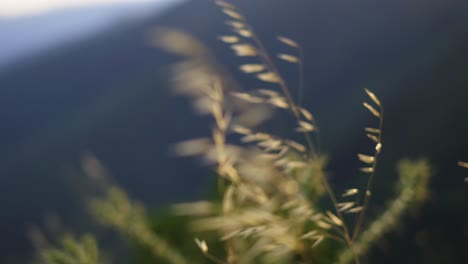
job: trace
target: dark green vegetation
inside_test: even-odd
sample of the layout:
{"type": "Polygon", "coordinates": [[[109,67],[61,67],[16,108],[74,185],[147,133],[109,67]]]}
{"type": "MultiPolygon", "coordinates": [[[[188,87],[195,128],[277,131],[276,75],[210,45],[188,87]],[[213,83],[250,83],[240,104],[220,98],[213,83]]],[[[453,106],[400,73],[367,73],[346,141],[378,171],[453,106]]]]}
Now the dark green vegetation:
{"type": "MultiPolygon", "coordinates": [[[[367,147],[361,130],[368,122],[368,115],[360,106],[362,87],[371,87],[386,105],[385,148],[374,192],[383,195],[375,195],[371,205],[371,214],[379,211],[395,180],[395,163],[403,157],[428,157],[435,169],[430,198],[417,218],[407,218],[401,230],[386,237],[372,255],[376,260],[383,259],[391,263],[451,263],[463,263],[467,258],[467,186],[463,182],[466,172],[456,166],[457,160],[468,160],[468,81],[465,77],[468,70],[468,31],[467,4],[454,1],[433,1],[417,4],[406,1],[395,1],[379,4],[374,1],[329,1],[321,3],[314,1],[237,1],[263,39],[274,39],[277,34],[289,35],[306,47],[306,86],[304,102],[314,113],[322,130],[322,147],[331,157],[330,169],[333,183],[342,187],[354,181],[358,164],[355,155],[367,147]]],[[[82,220],[76,217],[80,202],[76,200],[66,175],[74,175],[77,159],[83,151],[92,151],[104,162],[120,184],[135,196],[152,205],[198,197],[207,181],[204,171],[197,168],[192,161],[168,158],[167,150],[170,143],[204,133],[206,125],[193,117],[185,100],[170,95],[163,66],[173,61],[171,57],[144,44],[146,31],[157,25],[181,27],[199,37],[212,48],[221,61],[234,69],[239,64],[221,43],[215,42],[216,36],[224,33],[223,18],[209,1],[193,1],[157,19],[123,27],[16,67],[0,76],[0,116],[3,125],[1,132],[0,196],[2,213],[0,262],[13,263],[14,256],[23,255],[28,243],[23,232],[30,223],[38,223],[45,209],[59,212],[67,226],[83,226],[82,220]]],[[[272,42],[270,49],[274,51],[278,47],[272,42]]]]}

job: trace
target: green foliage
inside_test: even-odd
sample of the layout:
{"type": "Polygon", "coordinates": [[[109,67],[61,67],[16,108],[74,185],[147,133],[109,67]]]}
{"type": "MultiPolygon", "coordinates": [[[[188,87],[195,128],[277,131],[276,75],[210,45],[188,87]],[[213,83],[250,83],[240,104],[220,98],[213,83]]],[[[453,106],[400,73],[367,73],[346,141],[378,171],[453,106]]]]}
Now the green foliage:
{"type": "Polygon", "coordinates": [[[189,261],[172,248],[167,242],[152,232],[145,209],[142,205],[129,200],[125,192],[115,187],[109,190],[106,198],[95,200],[92,204],[93,211],[97,218],[107,225],[115,228],[124,235],[136,242],[144,248],[148,249],[156,258],[162,258],[171,263],[178,264],[189,263],[189,261]]]}
{"type": "Polygon", "coordinates": [[[70,236],[66,236],[62,239],[60,248],[54,248],[45,250],[42,254],[43,262],[47,264],[77,264],[75,263],[83,264],[99,264],[104,263],[100,260],[99,251],[95,238],[89,234],[84,234],[78,241],[70,236]]]}
{"type": "Polygon", "coordinates": [[[403,160],[399,164],[398,169],[400,177],[397,187],[397,197],[392,200],[384,211],[368,226],[351,247],[342,253],[339,258],[339,263],[351,263],[354,255],[362,256],[368,251],[370,247],[376,244],[383,235],[393,229],[399,222],[399,221],[408,210],[413,209],[421,204],[427,197],[428,185],[428,181],[431,175],[429,166],[427,161],[422,160],[416,161],[403,160]]]}

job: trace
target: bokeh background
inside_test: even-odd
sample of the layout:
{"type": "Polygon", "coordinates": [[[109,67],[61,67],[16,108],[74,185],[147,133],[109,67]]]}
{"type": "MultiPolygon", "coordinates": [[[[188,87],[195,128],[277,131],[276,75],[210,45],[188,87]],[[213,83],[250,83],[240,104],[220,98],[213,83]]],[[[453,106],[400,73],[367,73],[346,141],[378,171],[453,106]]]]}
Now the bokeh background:
{"type": "MultiPolygon", "coordinates": [[[[26,263],[34,253],[28,234],[30,226],[59,221],[66,230],[82,231],[91,225],[81,194],[79,162],[82,153],[92,153],[102,161],[117,182],[135,198],[145,202],[150,208],[161,208],[175,202],[192,200],[206,196],[213,176],[195,160],[177,158],[170,154],[170,146],[177,141],[207,134],[210,128],[192,114],[188,101],[171,94],[168,66],[178,59],[150,45],[147,38],[149,32],[156,27],[172,27],[185,30],[203,41],[246,87],[258,88],[259,83],[241,77],[235,68],[242,60],[233,56],[229,48],[215,38],[228,32],[224,17],[211,0],[85,1],[58,0],[28,1],[2,0],[0,10],[0,263],[26,263]]],[[[368,87],[378,95],[385,106],[384,149],[374,191],[371,212],[377,213],[393,193],[396,162],[403,158],[428,158],[434,169],[430,198],[420,211],[406,217],[399,229],[388,234],[371,253],[373,263],[468,263],[468,183],[463,182],[468,172],[457,166],[457,161],[468,159],[468,2],[459,0],[393,1],[358,0],[231,0],[241,8],[272,53],[285,49],[275,40],[277,35],[284,35],[301,43],[305,49],[306,87],[303,102],[315,115],[320,126],[322,147],[330,158],[329,172],[332,182],[338,189],[352,187],[359,176],[356,154],[370,149],[362,129],[373,121],[360,102],[366,98],[362,88],[368,87]]],[[[280,63],[280,67],[293,84],[296,74],[293,69],[280,63]]]]}

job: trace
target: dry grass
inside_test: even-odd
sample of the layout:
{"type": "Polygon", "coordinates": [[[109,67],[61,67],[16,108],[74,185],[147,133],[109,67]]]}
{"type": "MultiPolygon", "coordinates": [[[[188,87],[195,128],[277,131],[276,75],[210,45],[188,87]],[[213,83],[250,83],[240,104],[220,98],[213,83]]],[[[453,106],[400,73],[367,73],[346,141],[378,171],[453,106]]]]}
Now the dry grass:
{"type": "MultiPolygon", "coordinates": [[[[425,162],[403,162],[400,166],[400,183],[397,196],[383,213],[372,222],[366,221],[366,214],[372,195],[371,191],[382,147],[383,105],[374,93],[365,88],[369,100],[362,104],[376,122],[374,127],[365,128],[366,136],[376,145],[373,149],[356,156],[363,164],[361,171],[369,178],[365,189],[350,188],[340,195],[336,195],[325,174],[326,157],[319,151],[319,128],[314,116],[300,103],[304,87],[303,52],[300,43],[280,35],[277,40],[284,44],[284,51],[274,56],[270,54],[242,12],[233,4],[220,0],[215,2],[226,16],[229,34],[217,37],[232,49],[235,55],[246,58],[246,63],[238,66],[240,71],[264,83],[264,89],[242,89],[220,65],[214,56],[199,42],[185,33],[171,30],[158,30],[152,37],[158,46],[184,57],[183,61],[174,66],[174,85],[177,93],[192,98],[194,108],[197,113],[212,116],[213,126],[209,136],[179,143],[173,149],[180,155],[201,157],[204,163],[213,167],[218,176],[218,190],[222,201],[201,201],[173,206],[175,214],[194,216],[193,228],[203,236],[204,232],[215,232],[225,247],[225,255],[215,256],[210,249],[210,245],[201,238],[194,238],[195,244],[208,259],[216,263],[360,263],[363,255],[387,232],[396,225],[406,211],[422,202],[426,196],[429,168],[425,162]],[[273,131],[262,131],[262,123],[277,117],[277,112],[287,112],[297,125],[290,130],[302,135],[302,140],[295,140],[276,135],[273,131]],[[275,64],[276,60],[283,60],[297,68],[299,88],[292,90],[275,64]],[[322,208],[319,202],[323,196],[327,196],[333,208],[322,208]],[[325,251],[331,252],[331,256],[323,257],[325,251]]],[[[141,206],[128,200],[122,190],[111,189],[108,197],[95,202],[93,207],[98,218],[145,245],[157,256],[161,256],[171,263],[190,263],[183,255],[148,229],[144,211],[141,206]]]]}
{"type": "MultiPolygon", "coordinates": [[[[460,161],[459,160],[458,165],[464,168],[468,168],[468,162],[464,162],[460,161]]],[[[465,182],[468,182],[468,176],[466,179],[465,177],[465,182]]]]}
{"type": "MultiPolygon", "coordinates": [[[[360,257],[382,232],[390,228],[391,224],[383,224],[383,218],[370,225],[373,236],[369,235],[368,229],[362,231],[371,196],[371,189],[382,147],[383,105],[371,90],[365,89],[370,101],[362,104],[376,120],[376,126],[365,129],[366,135],[376,146],[369,154],[357,154],[363,165],[361,171],[368,175],[368,182],[365,190],[349,189],[339,197],[333,191],[324,172],[325,159],[317,147],[319,140],[319,130],[313,115],[297,101],[293,99],[292,91],[276,66],[275,61],[240,10],[227,1],[215,1],[227,18],[227,25],[232,33],[218,37],[221,41],[227,44],[237,56],[250,58],[247,63],[239,66],[241,71],[265,83],[268,89],[252,90],[242,90],[228,79],[208,51],[193,53],[175,69],[177,91],[193,98],[195,107],[199,112],[210,114],[215,122],[211,137],[182,143],[176,147],[180,154],[200,155],[205,160],[215,165],[219,178],[219,191],[223,197],[220,210],[213,210],[210,217],[205,210],[188,210],[184,213],[203,216],[194,222],[194,227],[200,231],[216,231],[225,243],[228,254],[222,263],[291,262],[299,260],[304,263],[320,262],[313,259],[313,250],[319,250],[320,244],[328,239],[338,242],[337,248],[345,248],[343,257],[337,258],[344,262],[348,261],[348,255],[356,263],[360,263],[360,257]],[[288,111],[297,124],[294,130],[303,135],[303,143],[280,137],[270,132],[258,131],[259,123],[273,117],[265,115],[252,122],[245,115],[256,111],[258,106],[278,111],[288,111]],[[324,192],[333,203],[334,209],[318,209],[318,200],[324,192]],[[238,143],[227,141],[229,134],[238,134],[238,143]],[[349,214],[356,214],[353,227],[348,227],[349,214]]],[[[285,51],[277,55],[277,59],[286,61],[298,67],[299,78],[298,97],[302,97],[303,83],[303,52],[299,43],[287,37],[279,36],[277,40],[285,44],[285,51]]],[[[190,46],[202,47],[197,41],[180,32],[166,31],[159,35],[165,49],[172,50],[180,44],[166,40],[185,37],[190,46]]],[[[391,206],[386,213],[393,215],[393,224],[409,205],[408,194],[405,199],[397,198],[399,211],[391,206]]],[[[202,240],[196,240],[202,252],[211,258],[208,246],[202,240]]],[[[419,163],[420,172],[427,177],[428,169],[419,163]]],[[[209,208],[217,208],[214,203],[209,208]]],[[[177,54],[188,54],[184,51],[177,54]]]]}

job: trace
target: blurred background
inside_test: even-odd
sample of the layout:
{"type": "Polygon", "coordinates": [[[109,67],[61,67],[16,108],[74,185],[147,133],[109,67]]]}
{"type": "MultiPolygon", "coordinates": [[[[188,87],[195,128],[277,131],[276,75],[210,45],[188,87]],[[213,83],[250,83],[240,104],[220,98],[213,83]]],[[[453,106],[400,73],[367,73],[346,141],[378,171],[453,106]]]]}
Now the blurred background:
{"type": "MultiPolygon", "coordinates": [[[[170,154],[170,146],[177,141],[208,134],[210,126],[193,116],[187,100],[172,95],[167,67],[178,59],[148,44],[147,34],[156,27],[172,27],[182,29],[202,40],[236,77],[242,78],[236,70],[242,59],[234,57],[229,48],[215,39],[226,32],[225,18],[211,0],[79,0],[1,0],[0,8],[0,263],[25,263],[35,253],[27,232],[31,226],[59,220],[67,230],[86,230],[91,221],[81,198],[79,161],[82,153],[92,153],[101,160],[115,180],[135,198],[145,202],[151,208],[160,208],[172,203],[205,197],[213,176],[195,160],[176,158],[170,154]]],[[[368,87],[377,94],[385,106],[384,149],[375,185],[371,211],[376,213],[393,194],[396,162],[403,158],[428,158],[434,169],[430,199],[419,212],[407,217],[398,230],[389,234],[371,253],[372,263],[468,263],[468,183],[463,182],[468,170],[457,167],[457,161],[468,159],[468,2],[459,0],[391,1],[357,0],[349,1],[327,0],[232,0],[245,14],[273,54],[283,48],[276,41],[277,34],[287,36],[302,44],[305,49],[306,88],[304,92],[304,105],[314,113],[320,125],[323,149],[330,157],[329,171],[332,183],[339,189],[353,187],[359,163],[355,155],[370,149],[362,129],[374,121],[361,105],[365,97],[363,88],[368,87]]],[[[280,67],[293,84],[296,74],[294,70],[280,63],[280,67]]],[[[243,86],[258,88],[259,83],[243,78],[243,86]]]]}

